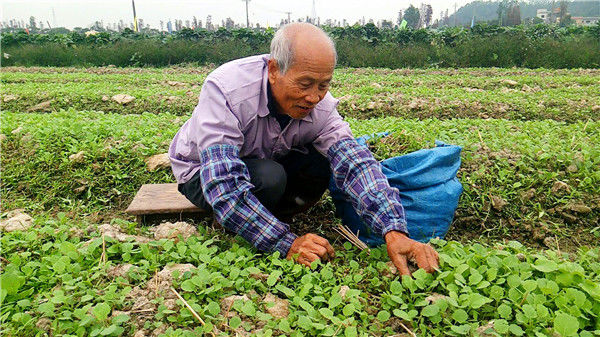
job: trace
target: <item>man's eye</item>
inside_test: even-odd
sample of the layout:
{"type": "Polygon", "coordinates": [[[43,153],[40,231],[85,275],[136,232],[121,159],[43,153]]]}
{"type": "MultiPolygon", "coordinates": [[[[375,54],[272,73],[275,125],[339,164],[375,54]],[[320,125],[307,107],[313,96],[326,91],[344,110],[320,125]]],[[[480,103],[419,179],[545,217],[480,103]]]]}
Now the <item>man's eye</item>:
{"type": "Polygon", "coordinates": [[[322,90],[327,90],[329,87],[329,83],[325,84],[323,84],[319,85],[319,89],[322,90]]]}
{"type": "Polygon", "coordinates": [[[311,85],[311,83],[307,82],[303,82],[299,83],[301,87],[306,88],[310,87],[311,85]]]}

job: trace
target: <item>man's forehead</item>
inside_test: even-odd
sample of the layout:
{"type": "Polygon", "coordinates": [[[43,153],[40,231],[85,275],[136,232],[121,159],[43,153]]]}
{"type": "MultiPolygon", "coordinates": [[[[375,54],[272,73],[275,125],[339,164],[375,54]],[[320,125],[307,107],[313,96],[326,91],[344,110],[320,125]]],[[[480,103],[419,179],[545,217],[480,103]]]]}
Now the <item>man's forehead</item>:
{"type": "Polygon", "coordinates": [[[335,58],[332,54],[322,50],[312,53],[306,50],[301,50],[298,54],[294,54],[293,61],[290,70],[297,74],[296,76],[311,75],[317,74],[321,77],[326,76],[332,76],[335,65],[335,58]]]}
{"type": "Polygon", "coordinates": [[[304,71],[300,73],[299,73],[294,76],[297,80],[315,80],[315,79],[323,81],[331,81],[332,77],[333,77],[333,73],[324,73],[308,72],[304,71]]]}

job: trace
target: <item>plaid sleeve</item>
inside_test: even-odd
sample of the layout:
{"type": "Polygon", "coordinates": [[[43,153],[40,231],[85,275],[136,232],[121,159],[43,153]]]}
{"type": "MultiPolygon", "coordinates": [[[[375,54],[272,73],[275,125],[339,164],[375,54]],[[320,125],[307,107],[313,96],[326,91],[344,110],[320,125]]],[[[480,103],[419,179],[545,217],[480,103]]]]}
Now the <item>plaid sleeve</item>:
{"type": "Polygon", "coordinates": [[[377,233],[384,235],[392,230],[404,232],[408,234],[404,210],[400,198],[398,190],[390,186],[386,177],[382,172],[380,164],[373,156],[366,146],[360,144],[353,138],[347,138],[339,141],[329,148],[328,153],[335,183],[338,188],[348,195],[354,208],[364,221],[377,233]]]}
{"type": "Polygon", "coordinates": [[[269,252],[280,251],[282,259],[286,257],[288,251],[297,236],[290,232],[289,226],[276,218],[251,192],[252,185],[247,167],[239,157],[239,150],[236,146],[228,145],[214,145],[200,152],[202,166],[200,174],[203,192],[207,202],[212,206],[218,222],[227,228],[233,231],[251,243],[259,250],[269,252]]]}

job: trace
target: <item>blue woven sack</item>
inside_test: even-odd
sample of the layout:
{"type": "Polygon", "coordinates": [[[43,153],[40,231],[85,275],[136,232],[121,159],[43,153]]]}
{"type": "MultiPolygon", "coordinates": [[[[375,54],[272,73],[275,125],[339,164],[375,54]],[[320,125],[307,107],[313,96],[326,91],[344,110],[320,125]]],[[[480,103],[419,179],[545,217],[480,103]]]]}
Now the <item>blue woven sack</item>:
{"type": "MultiPolygon", "coordinates": [[[[408,154],[388,159],[381,162],[383,172],[391,186],[398,189],[405,212],[409,234],[412,239],[422,242],[427,242],[434,237],[444,238],[451,224],[463,188],[456,175],[461,163],[460,154],[462,147],[454,145],[448,145],[437,140],[435,148],[419,150],[408,154]]],[[[373,232],[362,220],[355,211],[345,194],[336,187],[332,179],[329,187],[331,196],[336,207],[336,214],[342,218],[343,224],[347,226],[355,233],[359,231],[359,238],[369,246],[377,246],[385,243],[381,236],[373,232]]],[[[356,139],[359,143],[365,145],[370,136],[364,136],[356,139]]]]}

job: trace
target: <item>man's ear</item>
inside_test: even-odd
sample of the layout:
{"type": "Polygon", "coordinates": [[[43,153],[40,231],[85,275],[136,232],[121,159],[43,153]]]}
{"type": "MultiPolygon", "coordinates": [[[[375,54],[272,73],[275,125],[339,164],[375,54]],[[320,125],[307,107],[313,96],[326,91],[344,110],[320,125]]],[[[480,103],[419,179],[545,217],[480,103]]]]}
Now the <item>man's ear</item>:
{"type": "Polygon", "coordinates": [[[279,75],[279,67],[277,61],[273,59],[269,59],[268,62],[268,75],[269,81],[272,85],[276,79],[279,75]]]}

